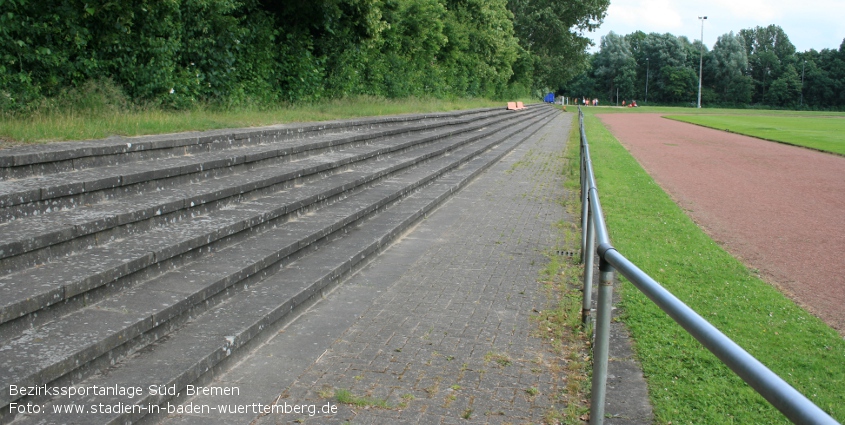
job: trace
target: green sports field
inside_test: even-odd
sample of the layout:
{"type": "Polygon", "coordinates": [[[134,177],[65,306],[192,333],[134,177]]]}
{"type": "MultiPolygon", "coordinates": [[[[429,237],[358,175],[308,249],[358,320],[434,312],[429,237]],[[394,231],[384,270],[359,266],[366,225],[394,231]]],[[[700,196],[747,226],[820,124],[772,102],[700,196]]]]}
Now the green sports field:
{"type": "Polygon", "coordinates": [[[845,155],[845,118],[841,117],[819,116],[811,116],[733,115],[667,115],[666,118],[751,136],[772,141],[810,148],[822,151],[845,155]]]}

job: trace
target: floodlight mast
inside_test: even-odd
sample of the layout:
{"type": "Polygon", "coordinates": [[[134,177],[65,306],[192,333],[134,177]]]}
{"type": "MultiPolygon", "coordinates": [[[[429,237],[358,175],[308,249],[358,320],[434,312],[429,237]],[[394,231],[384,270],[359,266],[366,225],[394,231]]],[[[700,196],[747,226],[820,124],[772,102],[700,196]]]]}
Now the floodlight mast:
{"type": "Polygon", "coordinates": [[[701,20],[701,35],[700,58],[699,83],[698,91],[698,95],[697,108],[701,108],[701,99],[702,81],[703,59],[703,49],[704,45],[703,40],[703,26],[704,20],[706,20],[708,16],[700,16],[697,18],[701,20]]]}
{"type": "Polygon", "coordinates": [[[646,58],[647,64],[647,73],[645,89],[645,104],[647,104],[648,89],[649,71],[650,61],[649,63],[649,58],[646,58]]]}
{"type": "Polygon", "coordinates": [[[801,87],[801,91],[800,106],[804,107],[803,106],[803,97],[804,79],[804,75],[806,60],[803,60],[802,64],[802,68],[801,87]]]}

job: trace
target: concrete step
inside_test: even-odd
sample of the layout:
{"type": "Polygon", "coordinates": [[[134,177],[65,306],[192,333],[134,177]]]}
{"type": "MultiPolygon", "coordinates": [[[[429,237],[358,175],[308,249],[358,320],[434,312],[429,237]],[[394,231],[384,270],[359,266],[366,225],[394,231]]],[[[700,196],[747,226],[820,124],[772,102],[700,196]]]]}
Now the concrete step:
{"type": "Polygon", "coordinates": [[[503,115],[503,111],[490,111],[467,116],[450,117],[437,120],[426,119],[412,122],[402,122],[383,126],[377,129],[355,126],[344,132],[311,131],[308,138],[276,138],[271,142],[262,142],[259,137],[254,141],[236,145],[229,143],[215,143],[224,146],[165,158],[156,158],[30,177],[4,181],[0,181],[0,220],[9,220],[103,201],[130,194],[168,187],[194,179],[216,177],[244,168],[265,165],[268,161],[277,162],[321,153],[328,149],[337,149],[347,145],[385,139],[392,136],[466,124],[503,115]]]}
{"type": "MultiPolygon", "coordinates": [[[[78,300],[75,308],[49,319],[29,321],[30,328],[18,330],[22,322],[13,320],[3,326],[13,329],[0,347],[0,366],[3,370],[0,405],[45,398],[11,396],[10,385],[38,385],[76,382],[122,358],[167,336],[169,342],[174,331],[197,322],[197,318],[219,314],[239,296],[283,271],[320,252],[339,258],[340,266],[323,267],[333,262],[327,259],[297,273],[303,278],[329,270],[317,283],[309,283],[285,301],[275,296],[273,312],[247,308],[235,311],[230,321],[241,323],[257,313],[263,317],[260,326],[251,325],[230,343],[241,346],[267,325],[278,322],[327,284],[352,268],[384,243],[370,244],[350,255],[337,242],[357,224],[375,215],[381,217],[385,208],[407,195],[437,179],[448,181],[444,174],[466,161],[472,162],[491,147],[513,143],[511,135],[537,128],[536,120],[544,119],[555,110],[541,109],[531,123],[503,123],[480,135],[461,134],[450,144],[420,148],[417,156],[390,158],[370,164],[372,169],[336,174],[320,181],[311,192],[298,188],[181,221],[137,237],[97,247],[104,250],[94,255],[79,255],[78,271],[95,270],[80,281],[94,282],[92,275],[106,279],[109,272],[134,277],[115,290],[89,296],[84,291],[67,298],[67,294],[84,288],[51,287],[40,293],[43,301],[59,297],[78,300]],[[325,202],[292,220],[272,222],[295,204],[298,212],[306,198],[320,204],[321,193],[335,190],[334,201],[325,202]],[[162,263],[180,257],[166,268],[162,263]],[[230,242],[213,245],[215,239],[230,242]]],[[[14,308],[29,308],[28,316],[42,308],[25,302],[38,296],[20,297],[14,308]]],[[[55,265],[51,275],[66,278],[75,261],[69,261],[64,268],[55,265]]],[[[403,220],[406,226],[419,216],[412,214],[403,220]]],[[[29,286],[17,275],[18,289],[29,286]]],[[[382,219],[369,219],[377,228],[382,219]]],[[[396,229],[388,232],[388,239],[396,235],[396,229]]]]}
{"type": "MultiPolygon", "coordinates": [[[[76,384],[80,386],[141,386],[145,393],[131,399],[124,396],[102,396],[80,397],[73,403],[87,406],[85,413],[50,414],[50,418],[57,423],[135,423],[152,412],[150,420],[164,417],[169,403],[172,407],[186,397],[185,387],[190,384],[199,385],[243,355],[252,347],[274,332],[297,312],[320,298],[346,275],[359,267],[409,226],[538,129],[548,117],[540,121],[508,131],[507,137],[492,140],[477,156],[467,151],[461,158],[463,165],[421,187],[417,175],[410,173],[395,178],[395,189],[417,185],[418,190],[390,205],[377,215],[358,220],[305,255],[279,265],[277,270],[251,282],[212,307],[195,314],[182,326],[171,331],[168,337],[155,342],[101,374],[96,374],[76,384]],[[118,412],[91,414],[90,405],[111,406],[119,403],[137,406],[118,412]],[[151,395],[148,390],[151,385],[174,389],[179,395],[151,395]]],[[[183,279],[196,279],[193,271],[182,269],[183,276],[173,276],[172,282],[182,284],[171,291],[196,291],[196,284],[183,279]]],[[[68,403],[65,399],[59,397],[41,402],[46,409],[68,403]]],[[[37,415],[21,416],[14,423],[36,423],[44,417],[37,415]]],[[[249,244],[257,253],[275,249],[257,241],[249,244]]],[[[116,301],[110,307],[128,308],[116,301]]]]}
{"type": "MultiPolygon", "coordinates": [[[[301,213],[315,203],[324,202],[342,193],[347,193],[396,171],[416,164],[506,127],[510,122],[503,122],[479,132],[458,134],[391,157],[359,166],[357,170],[349,170],[300,187],[290,187],[281,192],[233,204],[225,208],[174,220],[163,221],[163,225],[134,235],[130,238],[119,239],[97,246],[90,246],[78,253],[60,258],[38,267],[29,268],[0,277],[0,323],[17,320],[17,324],[0,330],[0,341],[9,329],[27,328],[62,313],[42,311],[47,307],[60,304],[63,311],[73,307],[69,304],[90,303],[97,297],[87,293],[140,270],[203,247],[245,230],[264,227],[291,213],[301,213]]],[[[127,204],[136,209],[137,203],[133,201],[127,204]]],[[[38,234],[30,230],[33,238],[38,234]]],[[[49,221],[43,220],[46,229],[49,221]]]]}
{"type": "MultiPolygon", "coordinates": [[[[188,179],[178,186],[164,187],[160,186],[148,187],[140,193],[100,203],[16,219],[14,225],[0,225],[0,271],[6,273],[44,263],[51,259],[98,243],[93,239],[108,240],[127,236],[127,232],[138,231],[159,222],[178,220],[187,215],[202,213],[209,208],[218,208],[221,202],[236,202],[251,193],[261,190],[278,190],[278,186],[291,185],[295,182],[351,164],[417,146],[459,133],[477,130],[498,119],[494,117],[457,125],[452,119],[449,128],[438,128],[421,133],[417,131],[385,139],[386,136],[369,138],[369,144],[347,148],[339,152],[322,152],[330,155],[317,155],[279,163],[264,161],[261,167],[229,167],[225,175],[204,173],[202,180],[188,179]],[[145,227],[138,223],[151,220],[145,227]],[[76,244],[64,244],[72,239],[76,244]]],[[[145,174],[157,182],[156,172],[168,169],[157,167],[156,163],[165,161],[154,161],[150,163],[129,164],[135,168],[147,167],[145,174]]],[[[301,142],[295,147],[272,147],[279,151],[300,149],[305,145],[326,144],[332,141],[321,140],[305,144],[301,142]]],[[[208,166],[203,157],[198,155],[199,166],[208,166]]],[[[365,139],[361,134],[346,139],[365,139]]]]}
{"type": "Polygon", "coordinates": [[[167,158],[254,144],[259,144],[350,131],[370,130],[375,128],[462,117],[470,117],[500,110],[503,108],[485,108],[472,110],[438,113],[416,114],[306,123],[286,124],[240,129],[229,129],[134,137],[111,137],[99,140],[67,142],[25,146],[0,152],[0,180],[8,180],[59,173],[147,160],[167,158]]]}

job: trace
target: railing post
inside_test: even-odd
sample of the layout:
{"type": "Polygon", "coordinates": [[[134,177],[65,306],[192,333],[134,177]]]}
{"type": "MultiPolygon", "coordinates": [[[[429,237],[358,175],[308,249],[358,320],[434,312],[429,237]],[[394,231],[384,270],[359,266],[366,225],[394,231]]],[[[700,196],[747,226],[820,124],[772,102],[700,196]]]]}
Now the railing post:
{"type": "MultiPolygon", "coordinates": [[[[595,225],[591,215],[591,210],[587,208],[586,217],[587,221],[586,228],[586,245],[582,255],[584,259],[583,263],[584,267],[583,274],[583,291],[582,314],[582,323],[585,329],[589,328],[591,316],[592,298],[592,289],[594,262],[595,240],[595,225]]],[[[589,205],[588,201],[585,205],[589,205]]]]}
{"type": "MultiPolygon", "coordinates": [[[[609,351],[609,340],[612,304],[613,278],[613,267],[603,259],[603,253],[600,252],[600,268],[599,285],[596,316],[596,328],[593,352],[593,369],[590,420],[590,425],[602,425],[604,420],[607,374],[609,351]]],[[[601,244],[598,249],[601,251],[606,244],[601,244]]]]}

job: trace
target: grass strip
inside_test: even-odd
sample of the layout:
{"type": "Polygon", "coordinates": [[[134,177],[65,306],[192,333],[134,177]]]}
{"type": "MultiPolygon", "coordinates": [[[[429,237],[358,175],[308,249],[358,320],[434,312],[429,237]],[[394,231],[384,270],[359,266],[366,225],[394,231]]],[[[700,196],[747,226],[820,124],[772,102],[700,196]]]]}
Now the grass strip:
{"type": "Polygon", "coordinates": [[[385,399],[370,397],[361,397],[353,395],[348,389],[338,389],[334,391],[334,396],[339,403],[352,405],[358,407],[373,407],[383,409],[391,409],[395,406],[390,405],[385,399]]]}
{"type": "Polygon", "coordinates": [[[41,143],[53,141],[95,139],[116,135],[133,136],[229,128],[251,127],[294,122],[305,122],[412,113],[437,112],[488,107],[505,106],[504,102],[485,99],[455,99],[451,100],[414,98],[395,100],[367,97],[360,97],[309,104],[272,107],[248,107],[221,109],[201,107],[185,111],[171,111],[153,108],[144,108],[126,111],[118,110],[66,110],[37,113],[27,117],[4,117],[0,122],[0,140],[6,145],[41,143]]]}
{"type": "Polygon", "coordinates": [[[839,118],[826,118],[807,116],[802,117],[778,116],[694,115],[671,115],[666,118],[745,135],[782,143],[809,148],[841,155],[845,155],[845,140],[841,137],[845,130],[845,119],[839,118]]]}
{"type": "MultiPolygon", "coordinates": [[[[593,107],[589,106],[582,108],[585,114],[614,113],[630,113],[634,114],[641,113],[667,114],[678,115],[731,115],[754,116],[797,117],[845,117],[845,112],[835,111],[807,111],[785,110],[745,109],[711,108],[693,108],[662,106],[642,106],[635,108],[608,106],[593,107]]],[[[566,107],[571,111],[577,111],[577,107],[574,105],[566,107]]]]}
{"type": "MultiPolygon", "coordinates": [[[[679,298],[837,420],[845,422],[845,340],[827,325],[798,306],[726,252],[701,230],[665,193],[595,117],[588,115],[585,120],[600,194],[611,238],[615,247],[679,298]]],[[[789,423],[785,418],[627,281],[622,288],[623,316],[635,340],[636,351],[647,379],[657,422],[669,424],[789,423]]]]}
{"type": "MultiPolygon", "coordinates": [[[[546,364],[555,380],[561,385],[549,397],[553,402],[546,407],[542,423],[568,425],[581,425],[589,417],[590,367],[589,335],[581,327],[581,278],[583,267],[575,256],[569,254],[579,251],[581,240],[577,225],[568,218],[564,218],[554,224],[552,231],[557,234],[557,242],[545,252],[548,261],[540,271],[538,281],[545,298],[541,309],[530,317],[535,326],[532,334],[550,346],[553,356],[537,364],[546,364]]],[[[578,175],[579,164],[578,139],[570,137],[565,150],[559,155],[551,155],[543,159],[543,168],[564,175],[563,185],[566,190],[561,199],[557,200],[564,208],[567,217],[577,217],[580,211],[581,199],[578,195],[580,186],[578,175]]],[[[527,387],[522,390],[531,398],[540,392],[536,387],[527,387]]],[[[569,132],[578,134],[578,123],[575,119],[569,132]]]]}

